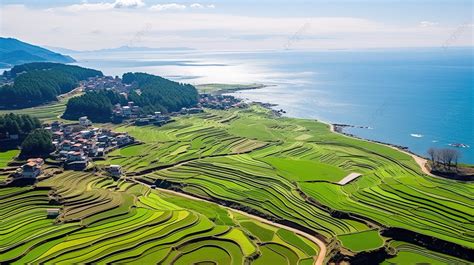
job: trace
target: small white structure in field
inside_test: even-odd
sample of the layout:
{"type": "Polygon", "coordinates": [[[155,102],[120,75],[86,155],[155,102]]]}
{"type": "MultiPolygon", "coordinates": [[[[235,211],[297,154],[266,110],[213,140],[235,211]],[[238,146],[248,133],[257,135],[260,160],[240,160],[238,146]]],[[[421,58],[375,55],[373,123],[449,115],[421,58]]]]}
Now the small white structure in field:
{"type": "Polygon", "coordinates": [[[90,126],[92,123],[88,118],[87,116],[82,116],[84,117],[80,117],[79,120],[79,124],[82,126],[90,126]]]}
{"type": "Polygon", "coordinates": [[[59,215],[60,209],[58,208],[48,208],[47,210],[46,208],[47,218],[55,218],[59,215]]]}
{"type": "Polygon", "coordinates": [[[122,167],[119,165],[110,165],[108,169],[108,172],[113,176],[118,177],[122,175],[122,167]]]}
{"type": "Polygon", "coordinates": [[[343,185],[345,185],[360,177],[361,176],[363,175],[359,173],[351,173],[345,177],[336,184],[343,185]]]}

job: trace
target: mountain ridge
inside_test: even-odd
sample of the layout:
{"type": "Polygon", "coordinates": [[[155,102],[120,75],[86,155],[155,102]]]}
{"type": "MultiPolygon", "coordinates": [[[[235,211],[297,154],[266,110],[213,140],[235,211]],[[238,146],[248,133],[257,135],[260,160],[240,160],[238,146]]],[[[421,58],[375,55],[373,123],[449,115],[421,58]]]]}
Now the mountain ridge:
{"type": "Polygon", "coordinates": [[[12,67],[16,65],[33,62],[48,62],[67,63],[71,63],[76,62],[72,57],[58,53],[52,51],[42,47],[24,42],[14,38],[10,38],[0,37],[0,67],[12,67]]]}

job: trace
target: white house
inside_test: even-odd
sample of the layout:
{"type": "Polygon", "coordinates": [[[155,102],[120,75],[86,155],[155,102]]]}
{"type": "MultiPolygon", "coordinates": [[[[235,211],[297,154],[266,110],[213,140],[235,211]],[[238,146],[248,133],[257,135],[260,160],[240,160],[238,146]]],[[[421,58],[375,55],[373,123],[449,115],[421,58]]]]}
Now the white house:
{"type": "Polygon", "coordinates": [[[82,126],[90,126],[92,123],[88,118],[87,116],[82,116],[84,117],[80,117],[79,120],[79,124],[82,126]]]}
{"type": "Polygon", "coordinates": [[[122,173],[122,169],[120,165],[110,165],[108,169],[109,173],[113,176],[119,177],[122,173]]]}

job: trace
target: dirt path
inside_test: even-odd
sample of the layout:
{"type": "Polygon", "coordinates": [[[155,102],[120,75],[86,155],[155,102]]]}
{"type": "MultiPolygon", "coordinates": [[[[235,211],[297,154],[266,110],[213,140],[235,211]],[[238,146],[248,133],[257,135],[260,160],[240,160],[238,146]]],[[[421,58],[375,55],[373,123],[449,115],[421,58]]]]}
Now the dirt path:
{"type": "MultiPolygon", "coordinates": [[[[320,249],[317,256],[313,256],[315,265],[320,265],[324,264],[324,259],[327,253],[327,249],[325,243],[321,240],[309,234],[294,228],[270,221],[261,217],[253,215],[243,211],[220,205],[214,202],[210,201],[191,195],[183,193],[165,189],[159,188],[153,188],[165,193],[171,194],[193,200],[201,201],[218,205],[223,208],[243,215],[261,222],[270,225],[285,229],[293,232],[301,236],[305,237],[317,245],[320,249]]],[[[135,183],[147,186],[147,187],[151,188],[151,185],[142,182],[135,179],[130,179],[135,183]]]]}
{"type": "Polygon", "coordinates": [[[440,177],[431,173],[426,167],[427,161],[426,159],[411,153],[400,149],[389,145],[386,145],[401,152],[406,154],[410,155],[421,168],[422,172],[430,176],[435,177],[440,177]]]}

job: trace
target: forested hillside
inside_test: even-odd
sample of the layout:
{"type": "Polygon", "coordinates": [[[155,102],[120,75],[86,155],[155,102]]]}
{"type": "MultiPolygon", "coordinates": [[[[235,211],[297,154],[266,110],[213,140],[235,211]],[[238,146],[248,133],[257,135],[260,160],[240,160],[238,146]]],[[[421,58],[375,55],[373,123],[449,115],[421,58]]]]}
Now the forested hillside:
{"type": "Polygon", "coordinates": [[[198,101],[198,93],[195,87],[189,84],[178,83],[164,78],[144,73],[127,73],[123,75],[123,83],[130,84],[136,82],[140,90],[140,94],[134,91],[130,93],[129,100],[134,101],[136,105],[141,106],[144,110],[149,112],[154,111],[169,112],[178,111],[182,108],[196,105],[198,101]]]}
{"type": "Polygon", "coordinates": [[[137,88],[130,91],[127,99],[115,92],[111,91],[89,92],[81,96],[70,99],[67,105],[63,118],[68,119],[77,119],[82,116],[88,116],[93,122],[106,122],[111,120],[113,105],[119,103],[123,105],[130,101],[134,101],[135,105],[141,107],[141,114],[149,114],[158,111],[165,113],[178,111],[185,107],[192,107],[196,105],[198,101],[198,93],[194,86],[187,84],[182,84],[157,76],[141,73],[125,73],[122,82],[128,84],[135,83],[137,88]]]}
{"type": "Polygon", "coordinates": [[[39,120],[29,115],[18,115],[11,113],[4,115],[0,115],[0,136],[4,136],[14,134],[23,135],[27,135],[33,130],[42,126],[39,120]]]}
{"type": "Polygon", "coordinates": [[[95,122],[105,122],[110,121],[113,105],[118,104],[116,103],[124,104],[127,102],[125,98],[117,93],[112,91],[101,91],[99,92],[89,92],[81,96],[72,98],[68,101],[66,109],[63,118],[68,119],[75,120],[82,116],[86,116],[90,119],[95,122]]]}
{"type": "Polygon", "coordinates": [[[30,63],[13,67],[10,71],[5,71],[3,75],[7,78],[14,78],[14,85],[5,85],[0,88],[0,108],[18,108],[34,106],[56,100],[58,95],[69,92],[78,85],[79,81],[95,76],[102,76],[102,72],[95,70],[74,66],[55,63],[30,63]]]}

